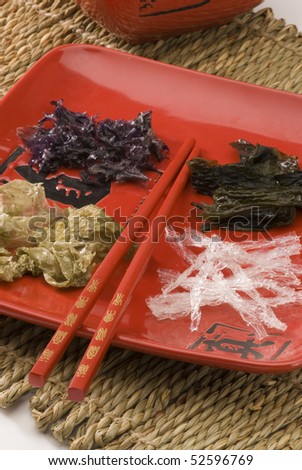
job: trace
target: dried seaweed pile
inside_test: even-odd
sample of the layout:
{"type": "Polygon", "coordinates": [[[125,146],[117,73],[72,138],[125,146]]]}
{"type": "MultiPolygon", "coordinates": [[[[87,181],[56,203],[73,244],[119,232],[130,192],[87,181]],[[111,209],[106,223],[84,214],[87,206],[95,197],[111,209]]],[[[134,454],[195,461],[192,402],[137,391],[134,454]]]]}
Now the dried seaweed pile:
{"type": "Polygon", "coordinates": [[[213,204],[199,203],[192,203],[202,211],[203,225],[204,230],[220,227],[244,231],[262,231],[273,227],[289,225],[294,221],[296,214],[296,208],[302,207],[302,172],[299,167],[298,158],[294,156],[288,156],[274,148],[260,145],[254,145],[244,140],[240,140],[231,144],[239,153],[240,159],[239,163],[220,165],[216,162],[203,159],[194,159],[189,164],[191,171],[191,179],[194,189],[202,194],[212,196],[213,204]]]}
{"type": "Polygon", "coordinates": [[[0,281],[12,282],[26,274],[30,274],[34,276],[43,276],[46,282],[55,287],[82,287],[88,282],[96,264],[104,258],[116,240],[121,231],[121,226],[111,218],[99,207],[91,204],[77,209],[72,207],[64,209],[49,207],[41,184],[34,184],[21,180],[15,180],[0,187],[0,281]]]}
{"type": "Polygon", "coordinates": [[[63,100],[50,102],[55,108],[52,114],[47,114],[34,126],[19,128],[16,132],[23,142],[24,146],[30,150],[30,158],[29,163],[39,171],[47,174],[56,172],[60,167],[81,169],[81,178],[86,183],[98,185],[110,181],[127,181],[148,180],[143,171],[156,169],[152,161],[153,156],[157,162],[161,162],[168,152],[168,146],[156,137],[151,125],[151,112],[141,112],[134,120],[114,119],[108,118],[101,120],[83,113],[72,111],[63,106],[63,100]]]}

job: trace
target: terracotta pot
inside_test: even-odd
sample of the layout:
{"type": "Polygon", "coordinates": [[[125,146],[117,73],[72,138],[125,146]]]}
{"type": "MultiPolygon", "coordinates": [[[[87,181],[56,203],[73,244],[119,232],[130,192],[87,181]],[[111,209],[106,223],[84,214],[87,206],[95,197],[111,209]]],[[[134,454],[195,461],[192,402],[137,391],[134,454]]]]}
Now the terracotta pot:
{"type": "Polygon", "coordinates": [[[126,39],[131,42],[137,42],[154,41],[158,39],[182,34],[188,32],[226,23],[232,20],[236,15],[251,9],[262,2],[262,0],[205,0],[201,1],[193,0],[76,0],[77,4],[88,14],[107,29],[117,35],[126,39]]]}

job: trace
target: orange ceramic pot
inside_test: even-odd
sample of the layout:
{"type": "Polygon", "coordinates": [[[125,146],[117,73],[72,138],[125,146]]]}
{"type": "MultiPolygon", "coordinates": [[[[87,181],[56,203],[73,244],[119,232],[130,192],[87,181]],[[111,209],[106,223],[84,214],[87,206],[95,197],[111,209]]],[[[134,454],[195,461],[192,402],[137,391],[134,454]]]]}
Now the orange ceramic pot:
{"type": "Polygon", "coordinates": [[[111,32],[132,42],[154,41],[158,39],[181,34],[229,22],[238,14],[242,13],[260,4],[263,0],[205,0],[201,1],[193,0],[75,0],[82,9],[111,32]]]}

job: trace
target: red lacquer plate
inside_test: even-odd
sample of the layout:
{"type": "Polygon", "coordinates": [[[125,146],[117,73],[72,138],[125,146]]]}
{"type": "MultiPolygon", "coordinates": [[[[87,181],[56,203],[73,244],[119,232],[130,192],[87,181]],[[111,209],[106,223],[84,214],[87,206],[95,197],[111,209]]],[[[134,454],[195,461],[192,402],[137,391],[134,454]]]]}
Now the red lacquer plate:
{"type": "MultiPolygon", "coordinates": [[[[16,136],[16,127],[35,124],[44,113],[52,109],[49,101],[64,98],[64,104],[75,111],[84,111],[104,117],[132,119],[139,111],[152,110],[154,131],[171,147],[171,157],[187,137],[195,137],[204,157],[224,163],[237,161],[237,152],[227,144],[239,138],[277,147],[284,152],[302,157],[302,96],[224,79],[164,64],[99,47],[80,45],[60,47],[51,51],[29,70],[0,103],[0,157],[1,181],[33,177],[27,164],[28,154],[18,152],[20,142],[16,136]]],[[[113,341],[113,345],[185,361],[253,372],[286,372],[302,366],[302,312],[299,306],[284,306],[276,315],[289,326],[284,333],[273,331],[261,341],[235,312],[226,306],[205,309],[198,332],[191,333],[189,319],[159,321],[149,312],[145,299],[160,292],[160,284],[157,273],[158,268],[181,268],[182,262],[170,245],[162,239],[156,249],[147,271],[135,291],[113,341]]],[[[79,289],[57,290],[47,285],[44,280],[27,276],[11,284],[1,283],[0,288],[1,313],[52,328],[58,326],[80,293],[79,289]]],[[[133,213],[141,200],[149,190],[148,186],[131,184],[112,184],[110,193],[98,202],[111,216],[118,206],[126,217],[133,213]]],[[[90,202],[91,193],[75,186],[76,174],[59,173],[44,181],[50,198],[68,204],[90,202]]],[[[124,265],[115,275],[80,330],[80,336],[91,337],[123,273],[124,265]]],[[[200,199],[189,185],[174,209],[174,215],[187,216],[193,200],[200,199]]],[[[271,231],[272,236],[294,230],[301,234],[302,217],[299,213],[293,227],[271,231]]]]}

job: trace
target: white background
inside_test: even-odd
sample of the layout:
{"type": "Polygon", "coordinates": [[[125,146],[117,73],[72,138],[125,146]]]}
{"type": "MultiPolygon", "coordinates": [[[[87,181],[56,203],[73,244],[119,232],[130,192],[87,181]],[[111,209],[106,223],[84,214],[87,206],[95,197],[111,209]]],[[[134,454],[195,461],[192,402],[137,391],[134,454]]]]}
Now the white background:
{"type": "MultiPolygon", "coordinates": [[[[33,450],[42,449],[40,450],[62,449],[66,448],[55,441],[53,437],[50,435],[40,433],[36,428],[30,413],[28,402],[30,397],[25,397],[14,406],[5,410],[0,410],[0,450],[19,450],[28,449],[33,450]]],[[[276,18],[285,18],[288,24],[296,24],[299,30],[302,31],[302,4],[301,0],[266,0],[257,10],[264,7],[272,7],[276,18]]]]}

